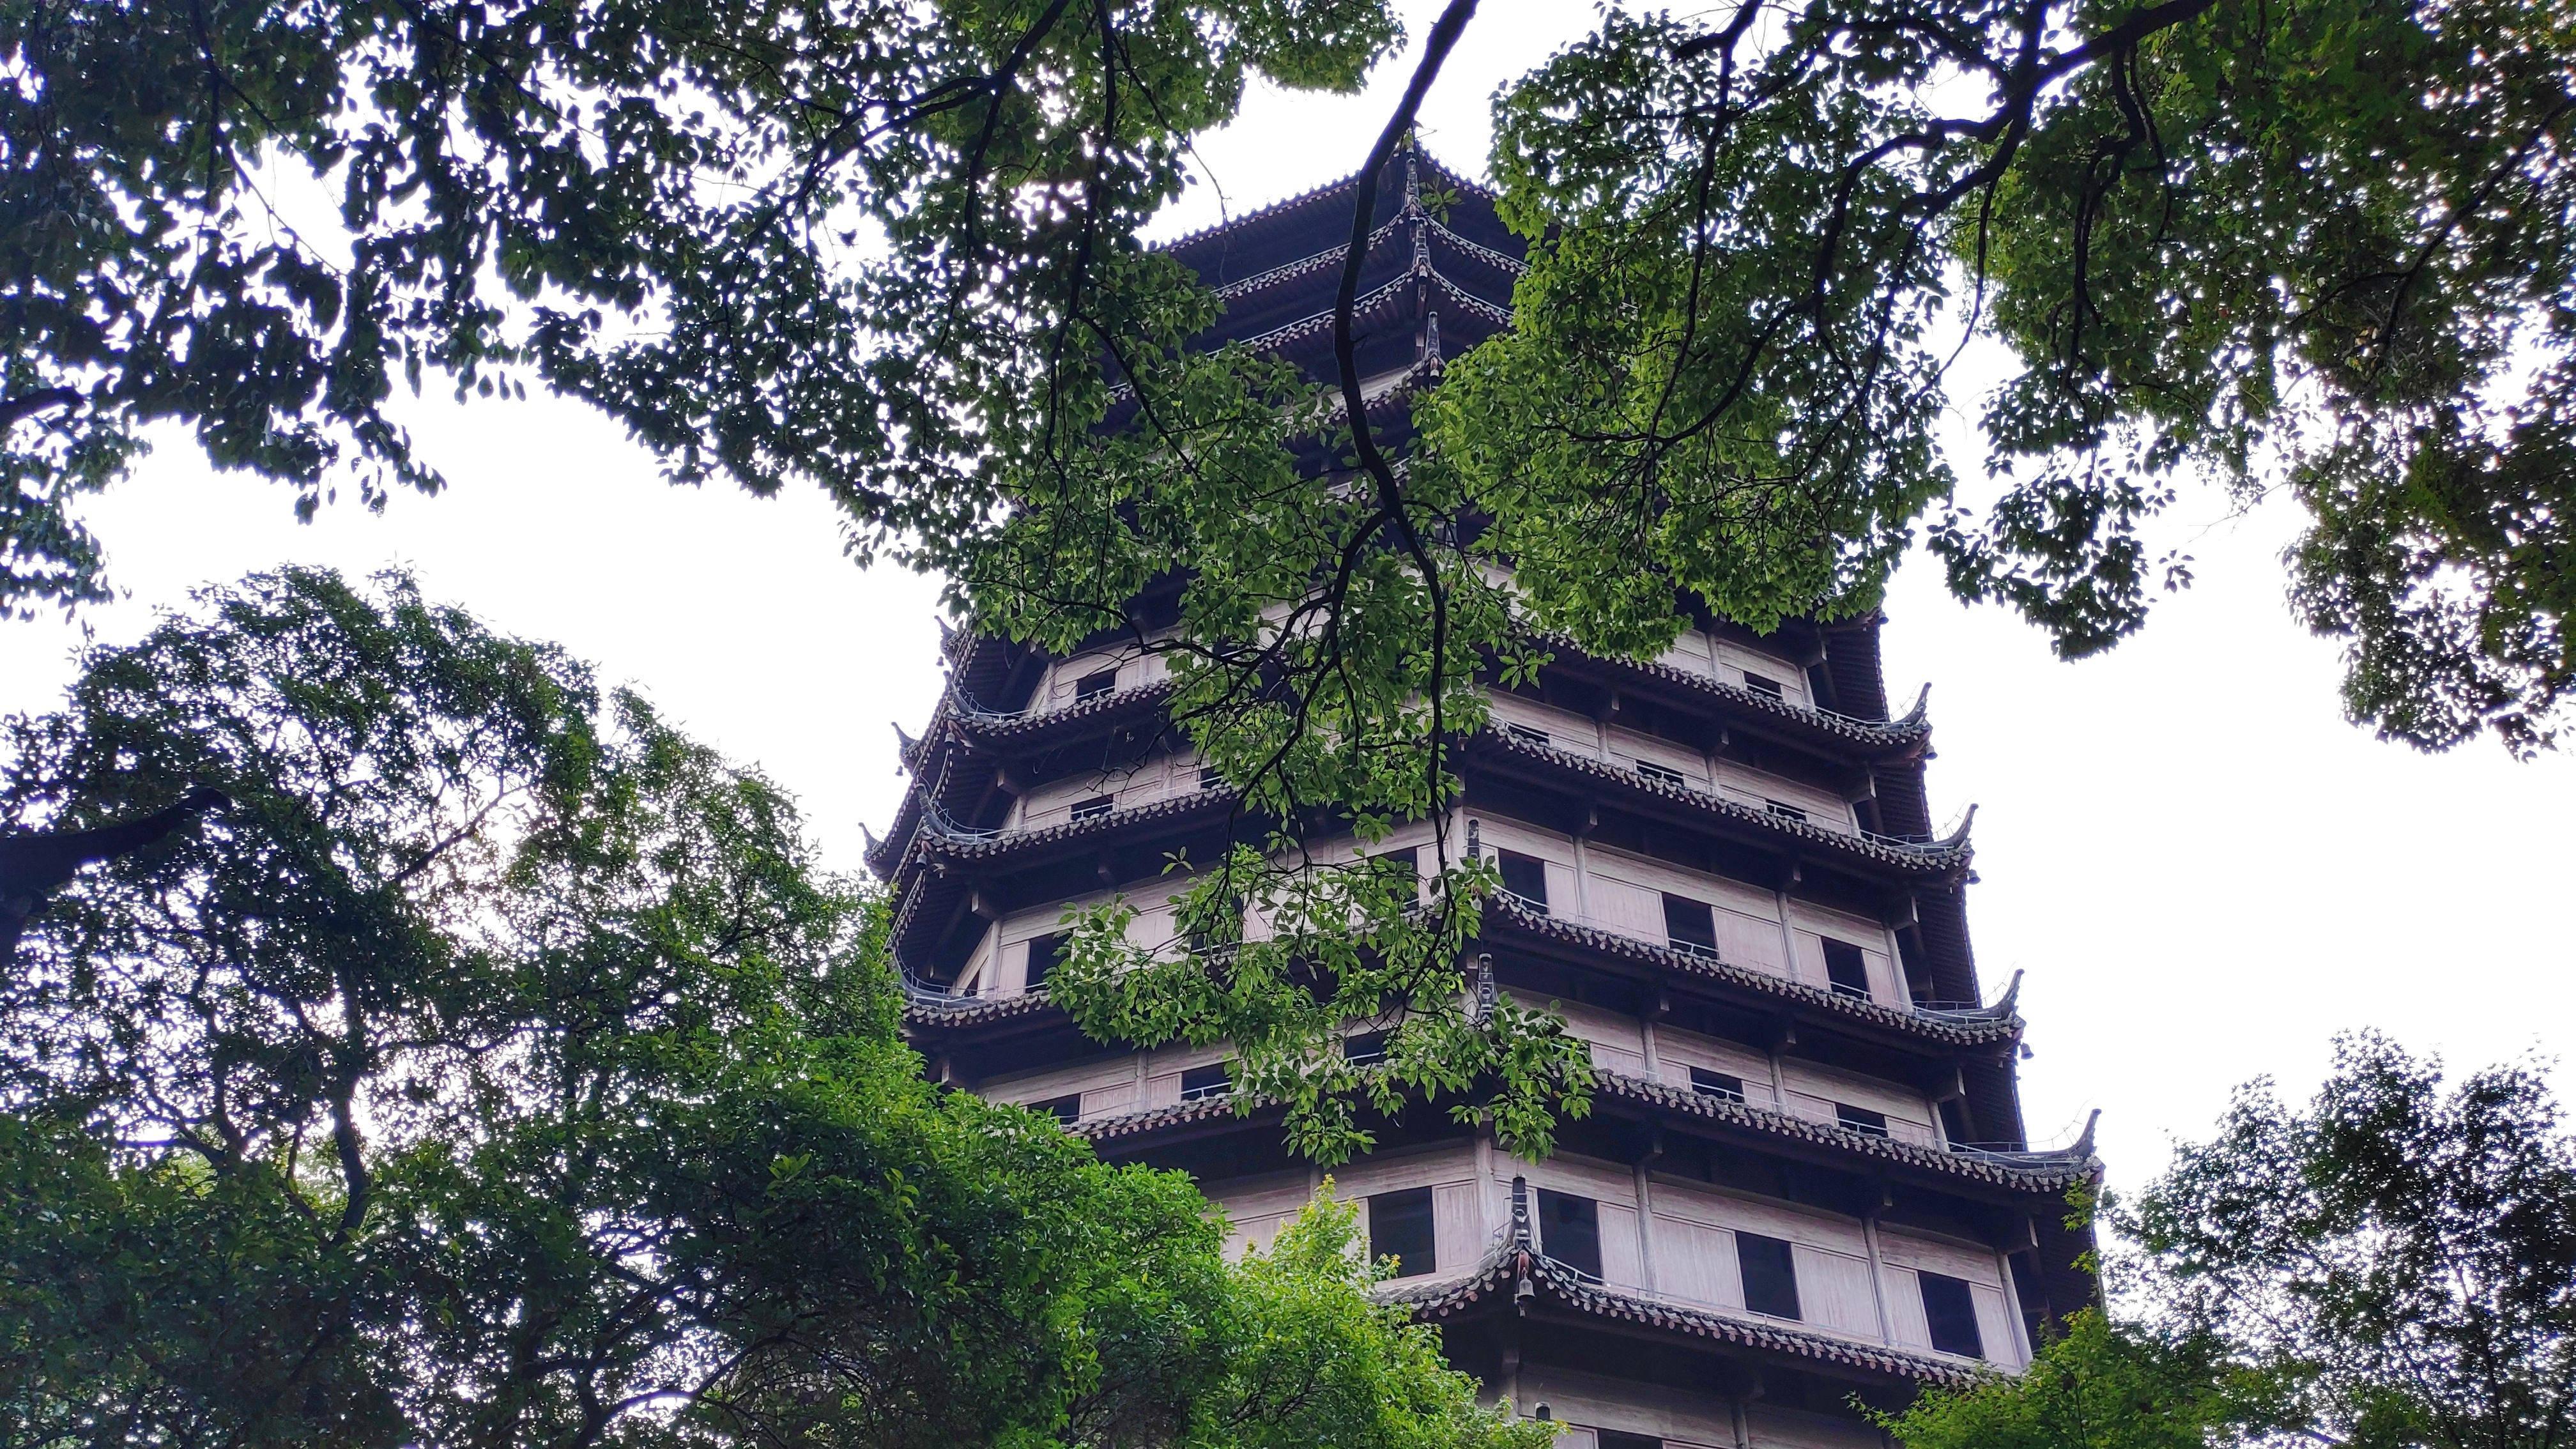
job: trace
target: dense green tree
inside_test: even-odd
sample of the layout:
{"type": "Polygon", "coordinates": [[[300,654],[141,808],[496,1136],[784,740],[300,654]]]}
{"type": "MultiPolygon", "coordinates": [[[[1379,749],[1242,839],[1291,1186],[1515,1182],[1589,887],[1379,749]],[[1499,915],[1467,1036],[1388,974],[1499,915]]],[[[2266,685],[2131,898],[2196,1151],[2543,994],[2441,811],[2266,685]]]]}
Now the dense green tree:
{"type": "MultiPolygon", "coordinates": [[[[823,487],[846,511],[853,552],[943,570],[978,625],[1059,648],[1124,632],[1173,659],[1178,725],[1244,795],[1245,849],[1204,862],[1184,913],[1219,955],[1066,977],[1066,1000],[1100,1033],[1236,1040],[1247,1086],[1290,1100],[1293,1135],[1324,1157],[1363,1146],[1352,1105],[1374,1090],[1441,1097],[1533,1150],[1585,1094],[1581,1057],[1540,1018],[1474,1011],[1459,951],[1487,878],[1444,834],[1433,910],[1415,911],[1361,868],[1310,869],[1308,836],[1432,815],[1454,790],[1437,744],[1481,721],[1475,678],[1529,669],[1552,634],[1604,651],[1655,651],[1675,633],[1683,591],[1748,624],[1867,611],[1904,550],[1928,541],[1961,595],[2005,600],[2078,655],[2111,645],[2189,565],[2152,542],[2153,517],[2202,476],[2244,498],[2286,485],[2314,518],[2290,562],[2294,607],[2348,646],[2347,708],[2386,735],[2437,748],[2489,731],[2518,751],[2552,740],[2575,682],[2565,401],[2576,273],[2563,135],[2576,111],[2566,4],[2233,0],[1811,0],[1679,16],[1605,11],[1593,34],[1501,91],[1493,171],[1506,217],[1533,241],[1512,333],[1460,360],[1418,402],[1408,456],[1362,426],[1349,343],[1358,254],[1345,256],[1334,379],[1185,345],[1220,304],[1139,236],[1181,190],[1188,137],[1233,116],[1248,80],[1349,89],[1398,37],[1387,0],[811,0],[744,8],[602,0],[212,0],[184,7],[1,0],[0,280],[0,607],[94,597],[100,562],[74,511],[160,424],[190,428],[215,462],[287,479],[307,507],[343,478],[367,495],[436,481],[385,409],[397,379],[478,394],[546,387],[604,408],[683,479],[823,487]],[[1981,414],[1999,499],[1966,497],[1932,441],[1959,326],[2020,358],[1981,414]],[[1334,1066],[1333,1035],[1355,1017],[1400,1027],[1388,1068],[1364,1082],[1334,1066]],[[1147,634],[1128,606],[1142,584],[1184,579],[1178,631],[1147,634]],[[1245,900],[1284,931],[1236,946],[1245,900]]],[[[1450,0],[1369,157],[1390,155],[1477,6],[1450,0]]]]}
{"type": "Polygon", "coordinates": [[[1531,1446],[1531,1432],[1478,1405],[1420,1335],[1368,1301],[1347,1218],[1326,1213],[1248,1269],[1223,1262],[1223,1222],[1181,1176],[1105,1166],[1049,1119],[932,1088],[895,1034],[896,990],[867,897],[816,869],[787,796],[676,733],[631,694],[604,699],[578,663],[425,602],[398,577],[370,593],[323,572],[290,571],[210,593],[134,646],[93,651],[64,711],[10,720],[0,819],[59,829],[136,816],[195,787],[230,802],[76,875],[31,918],[0,998],[0,1441],[30,1445],[1275,1444],[1531,1446]]]}
{"type": "Polygon", "coordinates": [[[2188,1144],[2131,1207],[2114,1207],[2114,1280],[2131,1317],[2075,1314],[2024,1375],[1925,1396],[1880,1422],[1910,1449],[2189,1449],[2208,1443],[2317,1444],[2365,1449],[2540,1449],[2566,1443],[2576,1418],[2576,1148],[2545,1082],[2529,1067],[2490,1068],[2444,1090],[2441,1070],[2377,1036],[2343,1038],[2327,1081],[2304,1109],[2282,1104],[2266,1081],[2241,1088],[2211,1141],[2188,1144]]]}
{"type": "Polygon", "coordinates": [[[1962,1388],[1928,1389],[1901,1412],[1875,1414],[1881,1426],[1909,1449],[2201,1449],[2246,1427],[2243,1403],[2229,1392],[2234,1377],[2210,1341],[2163,1338],[2089,1308],[2070,1316],[2057,1336],[2041,1344],[2029,1369],[2016,1378],[1997,1378],[1962,1388]]]}
{"type": "Polygon", "coordinates": [[[2281,1395],[2275,1414],[2327,1441],[2377,1449],[2543,1449],[2576,1435],[2576,1144],[2544,1079],[2532,1067],[2491,1067],[2445,1088],[2440,1068],[2373,1034],[2340,1040],[2333,1072],[2310,1104],[2292,1108],[2261,1081],[2241,1089],[2212,1141],[2185,1147],[2170,1171],[2141,1196],[2127,1230],[2141,1244],[2150,1299],[2180,1329],[2217,1336],[2281,1395]]]}

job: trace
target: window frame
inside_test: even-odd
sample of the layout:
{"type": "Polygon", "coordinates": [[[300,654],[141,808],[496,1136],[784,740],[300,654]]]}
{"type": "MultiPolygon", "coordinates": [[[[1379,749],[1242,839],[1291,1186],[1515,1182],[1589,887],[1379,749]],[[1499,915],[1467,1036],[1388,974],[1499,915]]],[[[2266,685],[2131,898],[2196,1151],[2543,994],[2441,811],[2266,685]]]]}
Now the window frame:
{"type": "Polygon", "coordinates": [[[1795,1247],[1791,1241],[1737,1229],[1733,1230],[1740,1279],[1747,1312],[1791,1322],[1804,1322],[1803,1307],[1797,1281],[1795,1247]],[[1785,1289],[1785,1313],[1777,1307],[1783,1300],[1772,1298],[1769,1308],[1755,1303],[1757,1277],[1767,1289],[1785,1289]]]}
{"type": "Polygon", "coordinates": [[[1924,1269],[1915,1270],[1930,1344],[1935,1351],[1980,1360],[1987,1358],[1981,1323],[1977,1319],[1974,1286],[1969,1280],[1924,1269]],[[1936,1283],[1949,1301],[1936,1309],[1934,1292],[1936,1283]],[[1966,1348],[1952,1346],[1963,1341],[1955,1333],[1964,1328],[1966,1348]]]}
{"type": "Polygon", "coordinates": [[[1829,986],[1834,994],[1852,999],[1875,1000],[1868,971],[1866,949],[1859,944],[1819,933],[1829,986]],[[1845,978],[1856,975],[1856,980],[1845,978]]]}
{"type": "Polygon", "coordinates": [[[1396,1279],[1431,1275],[1438,1271],[1436,1218],[1432,1187],[1424,1186],[1372,1194],[1365,1198],[1366,1212],[1367,1253],[1372,1261],[1392,1256],[1397,1259],[1396,1279]],[[1417,1241],[1421,1249],[1418,1260],[1403,1249],[1417,1241]],[[1386,1239],[1400,1233],[1410,1240],[1388,1246],[1386,1239]],[[1387,1231],[1381,1232],[1381,1212],[1387,1213],[1387,1231]]]}
{"type": "Polygon", "coordinates": [[[1055,967],[1061,964],[1070,933],[1058,931],[1033,936],[1027,941],[1022,989],[1023,993],[1041,989],[1055,967]]]}
{"type": "Polygon", "coordinates": [[[1596,1281],[1602,1281],[1602,1254],[1598,1200],[1582,1194],[1538,1187],[1535,1208],[1541,1251],[1549,1258],[1596,1281]]]}
{"type": "Polygon", "coordinates": [[[1748,1103],[1743,1079],[1733,1074],[1718,1072],[1712,1069],[1690,1066],[1689,1070],[1692,1094],[1742,1104],[1748,1103]]]}
{"type": "Polygon", "coordinates": [[[1496,847],[1496,862],[1501,888],[1542,915],[1551,914],[1546,881],[1546,863],[1543,858],[1517,851],[1496,847]],[[1519,889],[1513,882],[1516,872],[1525,883],[1536,884],[1536,894],[1519,889]]]}

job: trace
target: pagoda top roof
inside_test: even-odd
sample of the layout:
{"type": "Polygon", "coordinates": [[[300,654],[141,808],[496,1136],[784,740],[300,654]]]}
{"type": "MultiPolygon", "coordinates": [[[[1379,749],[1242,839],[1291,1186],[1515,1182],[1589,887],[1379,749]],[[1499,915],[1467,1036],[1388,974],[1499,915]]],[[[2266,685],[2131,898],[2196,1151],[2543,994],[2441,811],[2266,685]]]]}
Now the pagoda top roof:
{"type": "MultiPolygon", "coordinates": [[[[1301,193],[1158,244],[1157,249],[1193,267],[1210,287],[1222,288],[1347,242],[1361,174],[1354,172],[1301,193]]],[[[1431,215],[1470,240],[1517,260],[1523,245],[1499,220],[1496,193],[1466,174],[1441,162],[1409,136],[1394,152],[1379,175],[1373,218],[1381,228],[1409,210],[1431,215]]]]}
{"type": "MultiPolygon", "coordinates": [[[[1443,362],[1510,325],[1513,289],[1524,269],[1525,244],[1499,219],[1494,192],[1434,158],[1408,138],[1375,179],[1352,322],[1363,377],[1408,379],[1437,373],[1443,362]]],[[[1365,176],[1354,174],[1164,244],[1157,249],[1190,267],[1224,304],[1222,316],[1192,343],[1208,350],[1232,343],[1295,362],[1320,381],[1332,374],[1332,322],[1365,176]]]]}

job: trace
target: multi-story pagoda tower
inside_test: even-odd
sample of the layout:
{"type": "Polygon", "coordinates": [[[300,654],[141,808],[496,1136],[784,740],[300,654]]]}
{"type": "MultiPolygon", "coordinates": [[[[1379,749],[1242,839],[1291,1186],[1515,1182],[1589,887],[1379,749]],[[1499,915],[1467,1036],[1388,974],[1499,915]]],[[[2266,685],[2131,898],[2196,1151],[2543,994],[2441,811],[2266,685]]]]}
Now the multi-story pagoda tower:
{"type": "MultiPolygon", "coordinates": [[[[2010,989],[1984,1005],[1965,926],[1966,830],[1938,836],[1926,808],[1924,706],[1890,717],[1874,619],[1754,633],[1707,613],[1656,663],[1595,658],[1560,643],[1535,688],[1496,693],[1491,727],[1461,750],[1458,826],[1497,859],[1505,893],[1488,902],[1480,944],[1498,988],[1560,1010],[1601,1071],[1592,1115],[1563,1125],[1554,1157],[1523,1163],[1437,1110],[1375,1126],[1379,1148],[1335,1173],[1341,1196],[1365,1200],[1372,1252],[1400,1259],[1392,1291],[1442,1328],[1450,1358],[1524,1413],[1568,1424],[1562,1443],[1611,1448],[1880,1445],[1850,1400],[1899,1404],[1920,1386],[2023,1365],[2047,1324],[2093,1297],[2063,1198],[2098,1171],[2088,1143],[2037,1153],[2025,1141],[2014,1076],[2022,1029],[2010,989]]],[[[1321,1173],[1283,1150],[1276,1112],[1236,1114],[1222,1048],[1131,1051],[1089,1040],[1046,997],[1066,909],[1121,894],[1138,907],[1137,940],[1171,937],[1167,853],[1214,856],[1232,815],[1232,793],[1170,740],[1160,660],[1115,646],[1058,658],[963,632],[946,641],[950,683],[923,738],[902,742],[913,783],[891,834],[868,857],[894,893],[893,948],[912,988],[908,1030],[944,1081],[1054,1113],[1107,1157],[1187,1169],[1229,1210],[1239,1244],[1261,1244],[1314,1193],[1321,1173]]],[[[1508,321],[1520,250],[1483,189],[1408,148],[1382,174],[1357,314],[1362,369],[1380,427],[1399,431],[1407,393],[1508,321]]],[[[1171,244],[1228,304],[1213,343],[1238,339],[1329,375],[1333,299],[1358,176],[1171,244]]],[[[1429,843],[1427,823],[1374,846],[1396,853],[1429,843]]]]}

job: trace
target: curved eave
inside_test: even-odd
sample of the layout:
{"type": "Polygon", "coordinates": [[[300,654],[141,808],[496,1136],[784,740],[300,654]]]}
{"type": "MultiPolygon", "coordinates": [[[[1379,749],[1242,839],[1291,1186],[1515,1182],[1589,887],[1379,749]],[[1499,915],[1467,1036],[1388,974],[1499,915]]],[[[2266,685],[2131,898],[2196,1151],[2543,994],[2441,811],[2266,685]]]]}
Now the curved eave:
{"type": "Polygon", "coordinates": [[[1701,820],[1808,860],[1834,863],[1865,873],[1914,881],[1963,879],[1973,856],[1963,830],[1950,839],[1921,846],[1899,845],[1780,816],[1704,792],[1655,781],[1589,757],[1528,742],[1488,729],[1466,742],[1469,756],[1563,781],[1577,779],[1634,803],[1651,804],[1670,817],[1701,820]]]}
{"type": "Polygon", "coordinates": [[[2091,1183],[2101,1166],[2089,1151],[2067,1154],[2059,1161],[2038,1166],[2004,1162],[1877,1136],[1747,1105],[1620,1073],[1597,1073],[1596,1110],[1604,1101],[1645,1109],[1664,1121],[1721,1128],[1721,1135],[1816,1149],[1818,1159],[1848,1171],[1868,1167],[1953,1186],[1966,1183],[2021,1196],[2061,1197],[2072,1188],[2091,1183]]]}
{"type": "MultiPolygon", "coordinates": [[[[1488,271],[1505,295],[1527,270],[1525,260],[1466,238],[1431,216],[1407,213],[1382,225],[1370,236],[1365,264],[1385,250],[1416,257],[1431,257],[1445,252],[1451,265],[1463,264],[1488,271]],[[1419,245],[1405,232],[1417,221],[1422,229],[1419,245]]],[[[1252,303],[1311,285],[1342,270],[1349,248],[1345,242],[1211,289],[1215,296],[1229,304],[1252,303]]]]}
{"type": "Polygon", "coordinates": [[[899,899],[889,937],[896,959],[910,968],[922,943],[913,939],[916,931],[938,907],[930,904],[935,898],[948,905],[975,880],[1085,852],[1114,849],[1169,825],[1222,817],[1238,805],[1239,791],[1218,787],[1110,812],[1101,816],[1028,830],[1001,831],[985,838],[961,839],[918,828],[892,873],[899,899]]]}
{"type": "Polygon", "coordinates": [[[921,859],[950,864],[1006,864],[1051,854],[1061,848],[1117,843],[1139,827],[1224,814],[1239,801],[1239,792],[1229,787],[1217,787],[1129,807],[1113,809],[1094,817],[1031,829],[1006,830],[981,838],[960,838],[922,831],[915,836],[921,859]]]}
{"type": "MultiPolygon", "coordinates": [[[[1156,245],[1155,249],[1203,273],[1223,259],[1232,244],[1255,244],[1259,238],[1289,232],[1310,232],[1344,239],[1349,233],[1351,211],[1346,203],[1364,177],[1357,172],[1156,245]]],[[[1393,155],[1374,183],[1380,188],[1379,215],[1390,220],[1419,204],[1418,196],[1407,200],[1399,168],[1416,167],[1416,180],[1423,173],[1490,210],[1499,198],[1492,189],[1450,168],[1417,147],[1409,147],[1393,155]]]]}
{"type": "Polygon", "coordinates": [[[1529,1248],[1509,1244],[1463,1278],[1432,1281],[1385,1294],[1385,1301],[1406,1307],[1423,1320],[1437,1322],[1489,1311],[1525,1314],[1535,1308],[1550,1308],[1601,1322],[1639,1327],[1761,1354],[1783,1356],[1848,1372],[1953,1388],[1988,1381],[1996,1372],[1914,1353],[1651,1298],[1595,1283],[1529,1248]]]}
{"type": "MultiPolygon", "coordinates": [[[[1669,1121],[1722,1128],[1726,1136],[1761,1146],[1782,1147],[1845,1171],[1874,1175],[1895,1172],[1955,1191],[1965,1187],[2010,1194],[2015,1198],[2062,1196],[2073,1187],[2093,1181],[2101,1164],[2088,1152],[2048,1167],[2007,1164],[1873,1136],[1614,1073],[1597,1073],[1595,1108],[1605,1101],[1646,1108],[1669,1121]]],[[[1239,1097],[1229,1094],[1080,1122],[1070,1130],[1096,1145],[1115,1142],[1158,1146],[1179,1138],[1204,1135],[1211,1126],[1278,1116],[1278,1103],[1254,1098],[1248,1110],[1238,1110],[1239,1097]]]]}
{"type": "Polygon", "coordinates": [[[1592,654],[1562,634],[1542,633],[1531,636],[1558,656],[1550,667],[1570,667],[1611,682],[1648,687],[1676,700],[1697,703],[1714,701],[1726,706],[1731,720],[1749,722],[1800,744],[1839,755],[1855,751],[1874,761],[1901,760],[1920,755],[1929,743],[1928,691],[1903,718],[1874,722],[1799,705],[1756,690],[1691,673],[1657,661],[1641,661],[1592,654]]]}
{"type": "Polygon", "coordinates": [[[1764,1007],[1843,1030],[1901,1039],[1906,1045],[1966,1049],[2002,1049],[2019,1039],[2025,1026],[2020,1016],[2007,1010],[1988,1016],[1925,1013],[1841,995],[1745,966],[1689,953],[1557,917],[1538,915],[1499,895],[1485,902],[1484,932],[1566,945],[1621,959],[1691,984],[1721,989],[1738,1004],[1764,1007]]]}
{"type": "Polygon", "coordinates": [[[1052,1003],[1042,987],[1019,995],[991,998],[957,997],[919,993],[907,995],[901,1017],[906,1028],[930,1031],[962,1031],[1029,1022],[1050,1015],[1061,1019],[1065,1014],[1052,1003]]]}
{"type": "Polygon", "coordinates": [[[976,749],[1001,754],[1020,755],[1057,746],[1128,722],[1169,698],[1176,685],[1167,679],[1115,690],[1059,709],[1012,715],[955,713],[949,726],[951,737],[976,749]]]}

